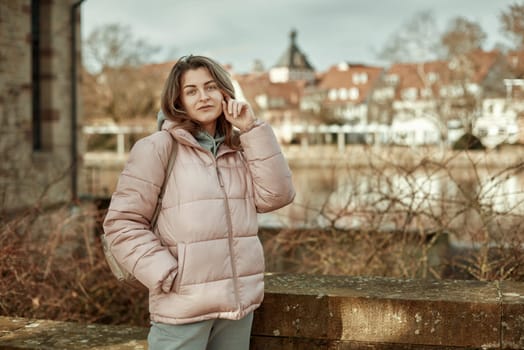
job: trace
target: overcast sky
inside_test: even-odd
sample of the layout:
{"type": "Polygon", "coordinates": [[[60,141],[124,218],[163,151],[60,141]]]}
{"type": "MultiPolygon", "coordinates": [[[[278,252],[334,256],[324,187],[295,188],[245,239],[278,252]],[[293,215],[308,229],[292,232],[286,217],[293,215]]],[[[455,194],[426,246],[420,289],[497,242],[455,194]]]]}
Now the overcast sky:
{"type": "Polygon", "coordinates": [[[479,23],[488,36],[485,49],[491,49],[495,43],[508,43],[500,32],[500,12],[509,8],[517,0],[147,0],[85,0],[82,6],[82,35],[86,36],[96,27],[104,24],[117,23],[131,26],[134,35],[162,48],[156,59],[160,61],[175,58],[188,53],[210,55],[223,64],[232,64],[235,72],[248,72],[256,59],[260,59],[266,69],[275,64],[289,44],[289,34],[292,29],[297,29],[297,44],[318,72],[342,61],[382,64],[377,58],[376,52],[382,48],[390,36],[417,12],[432,10],[440,31],[444,30],[449,20],[457,16],[462,16],[479,23]]]}

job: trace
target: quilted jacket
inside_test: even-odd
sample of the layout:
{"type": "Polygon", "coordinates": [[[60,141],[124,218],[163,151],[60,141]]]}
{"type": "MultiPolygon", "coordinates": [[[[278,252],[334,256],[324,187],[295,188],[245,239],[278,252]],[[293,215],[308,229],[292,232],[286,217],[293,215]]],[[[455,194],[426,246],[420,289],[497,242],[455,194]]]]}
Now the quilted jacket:
{"type": "Polygon", "coordinates": [[[257,213],[275,210],[292,202],[295,194],[290,170],[270,126],[264,123],[240,135],[242,151],[233,150],[224,144],[219,147],[216,159],[210,151],[201,147],[192,135],[171,121],[164,121],[163,130],[141,139],[133,146],[112,198],[103,226],[111,249],[116,258],[149,289],[149,308],[152,321],[174,324],[184,324],[213,318],[240,319],[258,307],[263,299],[264,254],[258,235],[257,213]],[[171,175],[168,180],[156,228],[156,235],[151,231],[150,224],[170,155],[173,138],[178,142],[178,153],[171,175]]]}

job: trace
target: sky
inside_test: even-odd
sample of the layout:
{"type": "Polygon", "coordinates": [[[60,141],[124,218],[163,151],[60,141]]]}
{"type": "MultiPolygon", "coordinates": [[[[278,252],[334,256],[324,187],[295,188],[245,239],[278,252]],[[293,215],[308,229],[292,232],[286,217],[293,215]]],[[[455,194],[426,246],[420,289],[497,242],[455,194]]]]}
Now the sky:
{"type": "Polygon", "coordinates": [[[377,58],[377,53],[387,42],[389,38],[417,13],[428,10],[432,12],[442,33],[451,19],[460,16],[478,22],[488,36],[484,49],[492,49],[496,43],[510,44],[500,31],[499,13],[508,9],[511,4],[522,3],[515,0],[147,0],[85,0],[82,5],[82,36],[86,37],[94,28],[107,24],[117,23],[130,26],[134,36],[161,48],[155,58],[158,62],[172,60],[186,54],[199,54],[209,56],[224,64],[231,64],[235,72],[242,73],[250,71],[255,60],[260,60],[266,69],[276,64],[289,45],[291,30],[297,30],[297,44],[317,71],[322,71],[341,61],[380,65],[387,64],[377,58]]]}

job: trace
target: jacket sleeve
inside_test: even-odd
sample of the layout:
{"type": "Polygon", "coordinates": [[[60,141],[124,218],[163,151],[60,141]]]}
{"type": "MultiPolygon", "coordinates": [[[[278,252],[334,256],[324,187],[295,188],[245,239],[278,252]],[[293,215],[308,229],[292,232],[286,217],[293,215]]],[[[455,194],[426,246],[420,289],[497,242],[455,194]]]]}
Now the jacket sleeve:
{"type": "Polygon", "coordinates": [[[156,147],[150,139],[146,138],[139,141],[133,146],[124,169],[120,175],[116,189],[112,196],[108,211],[104,220],[103,226],[110,248],[116,259],[142,283],[150,289],[160,288],[165,292],[169,292],[177,271],[177,262],[167,248],[161,245],[159,238],[151,231],[150,224],[156,205],[161,186],[163,182],[171,149],[170,143],[164,142],[166,147],[156,147]]]}
{"type": "Polygon", "coordinates": [[[255,204],[259,213],[267,212],[278,209],[292,202],[295,195],[295,190],[292,181],[292,175],[286,160],[283,155],[277,140],[271,127],[265,123],[261,124],[240,135],[240,139],[251,175],[254,187],[254,192],[255,204]]]}

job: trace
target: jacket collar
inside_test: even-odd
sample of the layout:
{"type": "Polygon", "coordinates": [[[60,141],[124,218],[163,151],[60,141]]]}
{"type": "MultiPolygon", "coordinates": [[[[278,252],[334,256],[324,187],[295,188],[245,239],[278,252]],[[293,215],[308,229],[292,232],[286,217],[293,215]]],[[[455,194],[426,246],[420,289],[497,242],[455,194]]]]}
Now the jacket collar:
{"type": "Polygon", "coordinates": [[[223,144],[224,136],[221,136],[217,138],[212,138],[209,134],[201,132],[197,136],[197,138],[190,133],[186,130],[179,127],[177,123],[169,119],[165,119],[162,123],[161,129],[170,132],[176,140],[182,144],[193,147],[209,151],[217,157],[229,152],[233,152],[235,151],[225,144],[223,144]],[[211,143],[216,149],[214,150],[207,147],[211,143]],[[203,140],[207,138],[209,140],[203,140]],[[203,145],[200,141],[203,141],[203,145]]]}
{"type": "Polygon", "coordinates": [[[224,136],[216,136],[214,137],[205,131],[199,131],[195,136],[196,139],[200,145],[201,146],[206,149],[210,151],[216,158],[218,150],[218,149],[223,142],[225,138],[224,136]]]}

